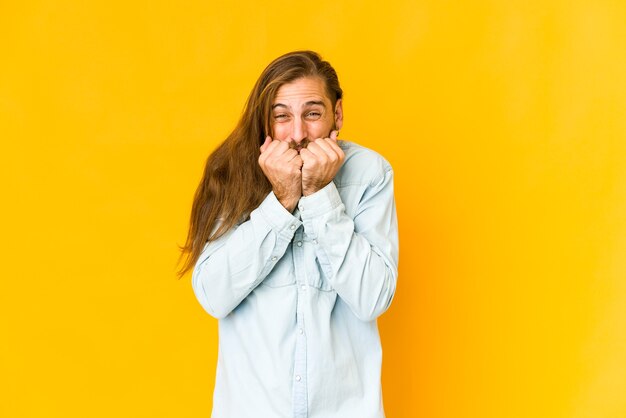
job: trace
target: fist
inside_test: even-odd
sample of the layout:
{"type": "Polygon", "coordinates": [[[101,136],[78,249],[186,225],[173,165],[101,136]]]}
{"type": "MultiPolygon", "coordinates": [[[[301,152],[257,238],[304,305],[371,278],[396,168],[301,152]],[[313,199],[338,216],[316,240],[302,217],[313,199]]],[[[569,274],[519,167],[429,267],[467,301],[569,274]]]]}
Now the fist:
{"type": "Polygon", "coordinates": [[[337,131],[332,131],[329,138],[320,138],[310,142],[307,147],[300,151],[300,155],[302,162],[302,194],[305,196],[312,194],[323,188],[331,182],[342,165],[345,158],[345,154],[337,144],[337,131]]]}
{"type": "Polygon", "coordinates": [[[302,170],[303,160],[295,149],[290,149],[289,144],[283,141],[273,140],[268,135],[263,145],[259,148],[261,153],[259,157],[258,162],[263,172],[270,182],[274,193],[279,201],[289,212],[293,211],[299,200],[302,195],[302,170]]]}

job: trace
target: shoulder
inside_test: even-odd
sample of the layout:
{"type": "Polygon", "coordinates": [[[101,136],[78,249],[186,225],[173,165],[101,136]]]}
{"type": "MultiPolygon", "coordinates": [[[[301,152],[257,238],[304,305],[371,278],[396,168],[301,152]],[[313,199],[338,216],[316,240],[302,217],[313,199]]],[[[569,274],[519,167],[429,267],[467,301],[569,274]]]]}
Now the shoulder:
{"type": "Polygon", "coordinates": [[[345,154],[345,159],[343,164],[335,179],[335,183],[339,186],[353,184],[376,184],[381,182],[386,177],[392,175],[392,167],[385,158],[375,151],[353,142],[343,140],[339,140],[338,144],[345,154]]]}

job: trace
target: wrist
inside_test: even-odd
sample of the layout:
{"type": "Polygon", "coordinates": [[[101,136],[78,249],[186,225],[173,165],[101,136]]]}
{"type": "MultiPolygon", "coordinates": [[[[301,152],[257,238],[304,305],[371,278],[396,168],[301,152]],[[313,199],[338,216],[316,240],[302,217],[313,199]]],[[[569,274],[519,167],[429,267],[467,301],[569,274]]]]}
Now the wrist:
{"type": "Polygon", "coordinates": [[[299,198],[290,198],[284,197],[286,198],[278,198],[279,203],[288,211],[292,213],[295,208],[298,204],[299,198]]]}
{"type": "Polygon", "coordinates": [[[320,190],[325,186],[316,184],[315,185],[311,185],[307,187],[303,187],[303,196],[309,196],[315,193],[320,190]]]}

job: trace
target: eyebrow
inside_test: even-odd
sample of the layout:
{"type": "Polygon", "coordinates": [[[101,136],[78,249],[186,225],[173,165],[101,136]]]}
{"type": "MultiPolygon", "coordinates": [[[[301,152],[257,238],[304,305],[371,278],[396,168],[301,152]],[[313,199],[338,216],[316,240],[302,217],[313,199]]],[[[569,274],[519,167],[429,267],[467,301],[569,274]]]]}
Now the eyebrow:
{"type": "MultiPolygon", "coordinates": [[[[323,101],[309,101],[304,104],[305,107],[310,106],[319,105],[323,107],[325,107],[325,105],[323,101]]],[[[272,105],[272,109],[274,109],[278,107],[281,107],[288,108],[288,106],[284,104],[280,103],[275,103],[277,104],[272,105]]]]}

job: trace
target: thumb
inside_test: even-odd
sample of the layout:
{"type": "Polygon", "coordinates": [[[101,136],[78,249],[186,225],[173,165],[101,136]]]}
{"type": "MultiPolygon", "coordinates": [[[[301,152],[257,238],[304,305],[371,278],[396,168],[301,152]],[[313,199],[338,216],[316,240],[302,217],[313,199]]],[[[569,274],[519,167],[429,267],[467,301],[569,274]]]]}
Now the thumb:
{"type": "Polygon", "coordinates": [[[333,130],[330,135],[330,139],[334,140],[335,142],[337,139],[339,131],[337,130],[333,130]]]}

